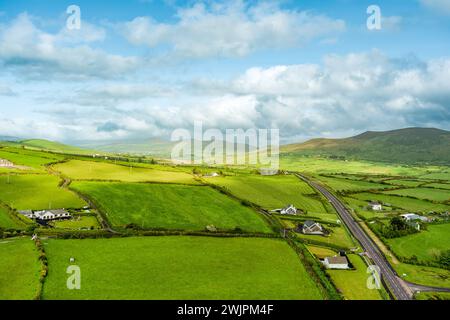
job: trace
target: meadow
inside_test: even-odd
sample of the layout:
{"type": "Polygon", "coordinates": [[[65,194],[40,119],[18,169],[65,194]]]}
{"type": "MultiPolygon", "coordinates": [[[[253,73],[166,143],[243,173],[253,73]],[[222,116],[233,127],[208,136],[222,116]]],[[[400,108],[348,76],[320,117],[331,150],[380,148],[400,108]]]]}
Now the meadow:
{"type": "Polygon", "coordinates": [[[163,237],[125,238],[73,240],[48,240],[45,247],[49,263],[49,273],[44,285],[43,299],[170,299],[237,299],[322,299],[320,292],[305,270],[296,254],[284,241],[275,239],[190,237],[167,236],[163,237]],[[81,269],[81,290],[67,290],[66,285],[67,276],[66,271],[71,257],[75,257],[75,262],[81,269]]]}
{"type": "Polygon", "coordinates": [[[367,266],[359,255],[349,254],[348,258],[356,270],[327,270],[327,272],[346,299],[353,300],[381,300],[382,298],[379,290],[373,289],[372,290],[367,288],[367,278],[368,280],[367,266]]]}
{"type": "Polygon", "coordinates": [[[188,230],[204,230],[207,225],[213,225],[217,228],[230,230],[237,227],[250,232],[271,232],[270,228],[258,213],[221,193],[207,186],[194,186],[167,184],[150,184],[142,183],[136,184],[120,183],[76,182],[71,186],[76,190],[90,197],[107,215],[108,220],[115,226],[122,226],[132,223],[143,228],[183,229],[188,230]]]}
{"type": "Polygon", "coordinates": [[[0,200],[13,208],[20,210],[32,209],[36,210],[40,209],[59,208],[77,208],[85,206],[87,204],[71,191],[58,187],[59,179],[53,176],[40,174],[25,174],[21,175],[0,176],[0,200]]]}
{"type": "Polygon", "coordinates": [[[335,178],[333,177],[317,176],[317,179],[324,183],[334,190],[337,191],[355,191],[353,192],[359,191],[374,190],[392,188],[392,186],[377,183],[373,183],[365,181],[335,178]]]}
{"type": "Polygon", "coordinates": [[[96,217],[94,216],[74,216],[73,219],[56,221],[50,224],[56,228],[63,229],[97,229],[101,228],[96,217]]]}
{"type": "Polygon", "coordinates": [[[346,230],[343,226],[332,227],[327,225],[321,225],[330,231],[330,233],[328,236],[312,235],[305,234],[301,233],[296,233],[296,236],[301,239],[308,240],[321,243],[325,246],[329,245],[338,246],[338,247],[348,249],[355,246],[355,245],[346,230]]]}
{"type": "Polygon", "coordinates": [[[398,208],[413,212],[424,212],[426,213],[431,211],[438,212],[445,212],[450,210],[450,206],[444,204],[434,203],[427,201],[405,197],[401,197],[393,195],[389,195],[376,193],[360,193],[356,194],[352,194],[351,197],[362,200],[367,201],[375,200],[390,204],[398,208]]]}
{"type": "Polygon", "coordinates": [[[450,238],[450,223],[442,224],[428,225],[427,230],[423,230],[419,233],[397,238],[386,240],[393,252],[398,256],[406,257],[408,258],[414,255],[416,255],[419,261],[429,261],[434,260],[436,255],[445,250],[449,250],[450,238]]]}
{"type": "Polygon", "coordinates": [[[430,188],[434,188],[450,190],[450,184],[440,183],[430,183],[424,186],[425,187],[430,188]]]}
{"type": "Polygon", "coordinates": [[[48,153],[31,151],[17,148],[0,148],[0,159],[6,159],[14,163],[14,165],[18,165],[27,167],[42,171],[44,165],[64,159],[64,156],[56,155],[48,153]]]}
{"type": "Polygon", "coordinates": [[[400,189],[388,191],[384,191],[383,193],[388,194],[404,196],[408,197],[412,197],[420,199],[442,202],[449,201],[450,199],[450,191],[446,190],[427,188],[413,188],[409,189],[400,189]]]}
{"type": "Polygon", "coordinates": [[[39,279],[39,274],[41,266],[38,260],[38,253],[33,241],[27,238],[17,238],[0,240],[0,300],[29,300],[34,299],[40,286],[39,279]]]}
{"type": "Polygon", "coordinates": [[[192,175],[179,171],[165,171],[157,169],[119,165],[111,163],[95,161],[90,161],[73,160],[55,165],[51,167],[56,171],[75,180],[97,180],[135,182],[157,182],[172,183],[197,184],[192,175]]]}
{"type": "Polygon", "coordinates": [[[209,179],[208,182],[224,187],[239,198],[248,200],[268,210],[282,208],[291,203],[298,208],[308,213],[315,214],[327,214],[328,212],[320,199],[311,188],[310,186],[296,177],[291,175],[268,176],[246,175],[220,177],[209,179]]]}
{"type": "Polygon", "coordinates": [[[15,217],[9,212],[9,209],[5,207],[0,204],[0,228],[7,229],[21,229],[26,225],[17,218],[15,217]]]}
{"type": "Polygon", "coordinates": [[[384,181],[385,183],[399,186],[410,187],[417,187],[427,182],[424,181],[412,180],[403,180],[393,179],[389,179],[384,181]]]}

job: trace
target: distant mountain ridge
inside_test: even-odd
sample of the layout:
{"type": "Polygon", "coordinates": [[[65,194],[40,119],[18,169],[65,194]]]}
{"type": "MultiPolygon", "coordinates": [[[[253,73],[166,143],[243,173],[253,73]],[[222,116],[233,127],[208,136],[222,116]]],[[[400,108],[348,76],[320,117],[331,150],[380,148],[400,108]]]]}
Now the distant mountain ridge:
{"type": "Polygon", "coordinates": [[[303,143],[291,144],[280,147],[282,153],[309,155],[317,155],[340,158],[413,164],[427,163],[434,164],[450,164],[450,132],[445,130],[430,128],[408,128],[381,132],[369,131],[353,137],[338,139],[328,139],[322,138],[309,140],[303,143]]]}

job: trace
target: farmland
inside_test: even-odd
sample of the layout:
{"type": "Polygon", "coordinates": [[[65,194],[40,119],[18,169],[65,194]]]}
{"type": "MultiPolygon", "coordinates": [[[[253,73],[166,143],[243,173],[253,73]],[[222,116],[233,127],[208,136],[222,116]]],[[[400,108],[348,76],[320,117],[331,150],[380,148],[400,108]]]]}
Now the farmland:
{"type": "Polygon", "coordinates": [[[120,165],[104,162],[73,160],[66,162],[55,165],[52,168],[65,176],[67,176],[75,180],[97,180],[114,181],[137,182],[155,182],[174,183],[197,184],[192,175],[183,172],[175,171],[164,171],[156,169],[120,165]]]}
{"type": "Polygon", "coordinates": [[[18,239],[4,240],[0,239],[0,300],[31,300],[37,295],[40,284],[39,279],[40,265],[38,259],[38,254],[34,244],[29,238],[22,238],[18,239]]]}
{"type": "Polygon", "coordinates": [[[73,193],[65,189],[58,187],[59,179],[53,176],[36,174],[25,174],[21,175],[0,176],[0,199],[3,202],[18,210],[34,209],[65,208],[78,208],[87,204],[73,193]]]}
{"type": "Polygon", "coordinates": [[[330,177],[318,176],[318,179],[330,187],[334,190],[339,191],[359,191],[372,190],[392,188],[392,186],[377,183],[373,183],[365,181],[352,180],[348,179],[341,179],[330,177]]]}
{"type": "Polygon", "coordinates": [[[433,259],[441,252],[449,249],[450,237],[450,224],[445,224],[429,225],[426,231],[398,238],[390,239],[387,240],[388,244],[397,256],[408,257],[415,255],[420,261],[429,261],[433,259]]]}
{"type": "Polygon", "coordinates": [[[353,300],[380,300],[381,296],[379,290],[367,288],[367,266],[359,255],[350,254],[348,257],[355,270],[328,270],[327,272],[331,277],[333,281],[341,291],[346,299],[353,300]]]}
{"type": "Polygon", "coordinates": [[[24,223],[20,222],[17,218],[13,217],[8,208],[4,207],[5,206],[0,205],[0,228],[9,229],[20,229],[24,227],[24,223]]]}
{"type": "Polygon", "coordinates": [[[321,299],[321,294],[304,269],[295,253],[283,241],[277,240],[250,238],[246,239],[241,238],[177,237],[147,237],[140,238],[68,240],[49,240],[45,248],[49,261],[49,274],[44,286],[44,299],[51,299],[321,299]],[[70,257],[74,257],[82,272],[81,290],[67,290],[65,285],[67,277],[66,271],[70,257]]]}
{"type": "Polygon", "coordinates": [[[162,184],[135,184],[83,182],[73,183],[73,188],[92,198],[107,214],[108,219],[114,226],[122,226],[133,223],[143,228],[183,229],[192,230],[202,230],[208,225],[213,225],[220,229],[231,229],[240,228],[247,231],[258,232],[270,232],[269,228],[261,217],[257,213],[211,188],[203,186],[191,186],[162,184]]]}
{"type": "Polygon", "coordinates": [[[271,210],[284,207],[288,204],[292,204],[306,212],[313,214],[326,214],[328,213],[322,201],[308,185],[294,176],[271,176],[240,175],[236,176],[229,176],[216,178],[209,180],[210,182],[224,187],[235,195],[241,198],[252,202],[266,209],[271,210]]]}
{"type": "Polygon", "coordinates": [[[383,192],[383,193],[410,197],[427,200],[435,201],[440,202],[444,202],[450,200],[450,193],[448,190],[444,190],[428,188],[415,188],[411,189],[401,189],[383,192]]]}

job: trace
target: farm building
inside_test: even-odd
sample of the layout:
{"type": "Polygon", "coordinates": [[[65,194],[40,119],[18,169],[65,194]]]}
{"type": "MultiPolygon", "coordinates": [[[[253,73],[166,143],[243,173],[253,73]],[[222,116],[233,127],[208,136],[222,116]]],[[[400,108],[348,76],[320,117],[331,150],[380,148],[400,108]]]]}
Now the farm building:
{"type": "Polygon", "coordinates": [[[401,216],[406,222],[419,221],[425,222],[429,222],[429,218],[412,213],[407,213],[409,214],[402,214],[401,216]]]}
{"type": "Polygon", "coordinates": [[[301,230],[303,234],[319,235],[323,235],[324,234],[322,226],[317,222],[309,220],[308,220],[304,222],[301,230]]]}
{"type": "Polygon", "coordinates": [[[373,201],[371,203],[370,201],[368,205],[370,209],[376,211],[380,211],[382,210],[382,206],[379,202],[373,201]]]}
{"type": "Polygon", "coordinates": [[[19,211],[19,213],[31,219],[46,220],[46,221],[51,220],[70,218],[71,214],[67,211],[63,209],[58,209],[54,210],[40,210],[42,211],[25,210],[19,211]]]}
{"type": "Polygon", "coordinates": [[[221,176],[216,172],[211,172],[213,173],[208,173],[202,176],[206,178],[211,177],[216,177],[221,176]]]}
{"type": "Polygon", "coordinates": [[[0,167],[13,167],[14,165],[13,163],[5,159],[0,159],[0,167]]]}
{"type": "Polygon", "coordinates": [[[333,257],[326,257],[323,261],[324,266],[329,269],[349,269],[349,264],[348,260],[346,256],[335,256],[333,257]]]}
{"type": "Polygon", "coordinates": [[[294,205],[290,204],[285,207],[281,209],[276,209],[271,211],[273,212],[277,212],[283,215],[296,215],[297,213],[297,209],[294,205]]]}

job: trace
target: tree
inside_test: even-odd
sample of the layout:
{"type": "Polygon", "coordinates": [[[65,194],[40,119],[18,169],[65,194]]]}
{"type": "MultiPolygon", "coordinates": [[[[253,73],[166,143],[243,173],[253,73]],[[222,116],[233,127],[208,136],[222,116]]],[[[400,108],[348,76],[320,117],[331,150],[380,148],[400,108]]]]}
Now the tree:
{"type": "Polygon", "coordinates": [[[395,231],[405,230],[409,227],[408,226],[404,220],[399,217],[393,217],[390,222],[390,224],[391,228],[395,231]]]}

